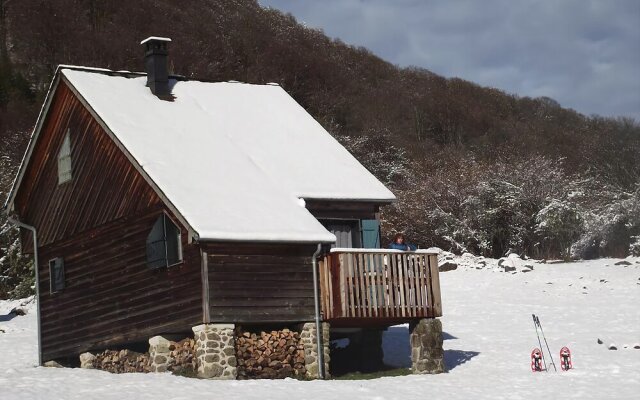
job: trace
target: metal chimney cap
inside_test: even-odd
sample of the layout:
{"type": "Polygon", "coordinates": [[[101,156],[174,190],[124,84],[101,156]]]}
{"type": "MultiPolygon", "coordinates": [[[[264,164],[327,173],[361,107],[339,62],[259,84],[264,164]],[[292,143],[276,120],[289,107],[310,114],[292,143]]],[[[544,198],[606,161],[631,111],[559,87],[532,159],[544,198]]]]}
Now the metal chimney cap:
{"type": "Polygon", "coordinates": [[[162,37],[151,36],[147,38],[140,42],[141,45],[151,41],[172,42],[170,38],[162,37]]]}

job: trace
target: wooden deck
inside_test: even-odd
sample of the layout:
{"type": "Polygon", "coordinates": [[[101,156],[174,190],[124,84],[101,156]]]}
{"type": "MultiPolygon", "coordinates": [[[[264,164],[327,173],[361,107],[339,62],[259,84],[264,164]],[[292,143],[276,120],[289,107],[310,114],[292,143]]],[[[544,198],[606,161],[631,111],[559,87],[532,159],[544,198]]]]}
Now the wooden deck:
{"type": "Polygon", "coordinates": [[[413,319],[438,317],[442,315],[437,254],[425,251],[407,252],[392,250],[364,249],[333,249],[319,263],[322,311],[324,320],[330,322],[335,326],[364,326],[389,325],[413,319]]]}

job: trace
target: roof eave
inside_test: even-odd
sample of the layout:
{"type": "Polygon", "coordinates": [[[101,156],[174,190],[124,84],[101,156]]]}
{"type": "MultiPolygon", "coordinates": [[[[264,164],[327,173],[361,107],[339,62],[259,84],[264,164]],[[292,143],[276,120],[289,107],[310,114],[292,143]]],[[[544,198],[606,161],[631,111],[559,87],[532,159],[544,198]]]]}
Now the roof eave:
{"type": "Polygon", "coordinates": [[[217,242],[224,243],[249,243],[272,244],[297,244],[301,245],[324,244],[332,244],[336,242],[335,240],[321,239],[311,239],[307,240],[295,239],[279,239],[275,240],[265,239],[258,239],[236,238],[200,238],[198,241],[201,243],[217,242]]]}
{"type": "Polygon", "coordinates": [[[143,177],[165,204],[185,227],[189,232],[189,241],[194,240],[199,240],[199,235],[192,226],[160,189],[137,161],[117,138],[112,131],[86,100],[72,84],[62,75],[61,70],[66,68],[73,69],[66,66],[60,65],[56,70],[46,96],[45,101],[39,115],[24,156],[23,157],[17,176],[13,183],[7,199],[3,207],[6,213],[8,214],[14,211],[15,198],[23,179],[26,170],[29,164],[34,148],[39,136],[53,98],[59,84],[62,79],[76,97],[85,107],[116,145],[124,154],[134,167],[143,177]]]}
{"type": "Polygon", "coordinates": [[[14,203],[17,192],[21,184],[32,154],[46,116],[59,83],[60,79],[60,71],[61,67],[59,66],[56,71],[48,89],[44,102],[37,119],[36,124],[32,132],[25,154],[24,154],[17,174],[12,185],[6,201],[3,207],[6,213],[10,213],[14,211],[14,203]]]}
{"type": "Polygon", "coordinates": [[[387,204],[393,203],[397,201],[397,197],[389,198],[378,198],[380,199],[372,198],[348,198],[326,197],[298,196],[306,201],[332,201],[339,202],[362,203],[387,204]]]}

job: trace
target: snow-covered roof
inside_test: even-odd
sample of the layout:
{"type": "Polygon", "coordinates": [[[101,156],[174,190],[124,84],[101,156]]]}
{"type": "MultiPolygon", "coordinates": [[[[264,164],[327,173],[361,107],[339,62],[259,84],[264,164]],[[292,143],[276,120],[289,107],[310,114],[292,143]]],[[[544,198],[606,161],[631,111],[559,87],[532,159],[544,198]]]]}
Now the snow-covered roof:
{"type": "Polygon", "coordinates": [[[88,105],[191,227],[200,239],[299,242],[332,242],[336,239],[299,203],[298,198],[389,202],[395,199],[394,195],[368,171],[279,86],[236,83],[170,80],[174,101],[160,100],[146,86],[146,77],[135,74],[105,73],[101,70],[61,68],[59,72],[88,105]]]}

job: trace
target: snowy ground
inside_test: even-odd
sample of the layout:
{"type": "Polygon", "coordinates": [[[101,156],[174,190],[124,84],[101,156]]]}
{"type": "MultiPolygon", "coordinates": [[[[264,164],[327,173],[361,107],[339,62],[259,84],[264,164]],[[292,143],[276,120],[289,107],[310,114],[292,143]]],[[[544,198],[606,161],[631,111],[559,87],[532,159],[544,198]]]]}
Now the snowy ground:
{"type": "MultiPolygon", "coordinates": [[[[476,269],[476,260],[456,259],[462,264],[457,270],[441,273],[445,336],[444,349],[449,372],[441,375],[389,377],[366,381],[318,381],[306,382],[289,379],[277,381],[208,381],[178,377],[167,374],[130,374],[116,375],[94,370],[43,368],[36,366],[35,315],[12,317],[5,314],[20,302],[0,302],[0,340],[0,400],[25,399],[190,399],[195,398],[280,399],[285,398],[308,399],[409,399],[414,398],[445,399],[544,399],[567,398],[596,399],[637,399],[640,392],[640,350],[632,347],[640,341],[640,259],[635,258],[629,266],[614,265],[618,260],[609,259],[563,264],[533,264],[533,272],[500,272],[495,260],[487,260],[486,268],[476,269]],[[538,344],[531,316],[532,312],[539,315],[555,360],[561,347],[567,344],[573,352],[574,371],[566,372],[531,373],[528,355],[538,344]],[[610,343],[616,343],[618,350],[607,350],[610,343]]],[[[385,361],[398,366],[409,366],[408,332],[405,325],[389,328],[385,336],[385,361]]]]}

